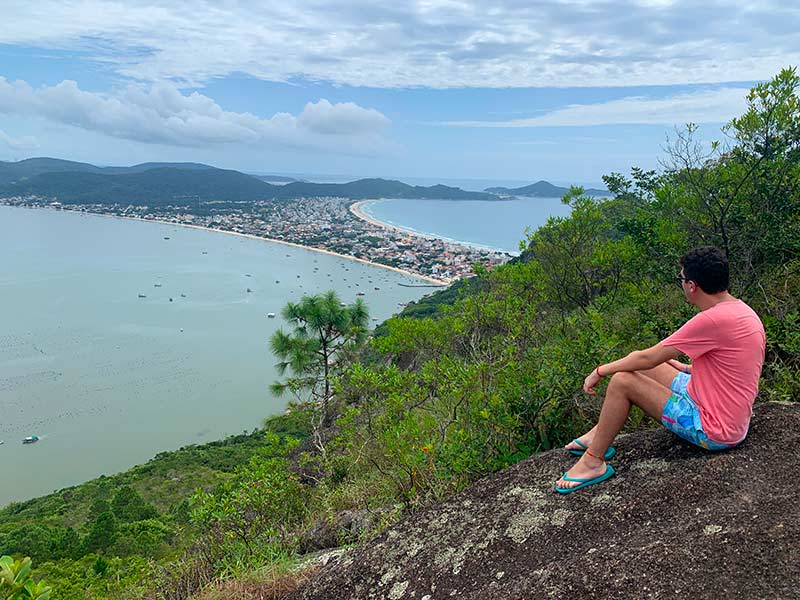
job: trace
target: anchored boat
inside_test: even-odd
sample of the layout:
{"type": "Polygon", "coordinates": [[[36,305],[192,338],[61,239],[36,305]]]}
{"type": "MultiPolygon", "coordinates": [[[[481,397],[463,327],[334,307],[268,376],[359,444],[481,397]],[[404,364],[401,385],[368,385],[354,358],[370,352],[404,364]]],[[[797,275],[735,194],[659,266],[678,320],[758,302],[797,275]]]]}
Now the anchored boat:
{"type": "Polygon", "coordinates": [[[36,435],[32,435],[23,439],[22,442],[24,444],[30,444],[38,442],[40,438],[36,435]]]}

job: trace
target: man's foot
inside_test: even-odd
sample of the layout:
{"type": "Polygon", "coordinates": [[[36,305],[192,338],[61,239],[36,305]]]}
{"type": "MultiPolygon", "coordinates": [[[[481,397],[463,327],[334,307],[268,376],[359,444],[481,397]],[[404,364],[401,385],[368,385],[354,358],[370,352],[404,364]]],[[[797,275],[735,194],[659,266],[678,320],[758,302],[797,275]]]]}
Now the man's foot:
{"type": "MultiPolygon", "coordinates": [[[[570,470],[566,472],[566,476],[575,479],[591,479],[602,476],[606,473],[607,467],[605,461],[587,455],[583,455],[578,461],[570,470]]],[[[576,487],[582,482],[565,480],[562,478],[556,482],[556,487],[564,489],[576,487]]]]}
{"type": "Polygon", "coordinates": [[[596,426],[581,436],[575,439],[583,444],[583,448],[574,440],[565,446],[564,449],[569,450],[578,450],[583,451],[590,445],[595,433],[596,426]]]}

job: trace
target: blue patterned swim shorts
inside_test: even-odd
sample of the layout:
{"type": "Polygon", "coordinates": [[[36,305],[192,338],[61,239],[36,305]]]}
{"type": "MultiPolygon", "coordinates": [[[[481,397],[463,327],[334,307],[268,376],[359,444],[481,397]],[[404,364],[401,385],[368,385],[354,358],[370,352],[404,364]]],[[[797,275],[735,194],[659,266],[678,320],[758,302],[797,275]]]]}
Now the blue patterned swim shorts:
{"type": "Polygon", "coordinates": [[[665,428],[682,438],[702,448],[714,451],[725,450],[739,445],[715,442],[709,439],[703,429],[699,411],[696,405],[688,393],[687,388],[691,375],[686,373],[678,373],[673,380],[670,387],[673,392],[669,398],[664,408],[661,419],[665,428]]]}

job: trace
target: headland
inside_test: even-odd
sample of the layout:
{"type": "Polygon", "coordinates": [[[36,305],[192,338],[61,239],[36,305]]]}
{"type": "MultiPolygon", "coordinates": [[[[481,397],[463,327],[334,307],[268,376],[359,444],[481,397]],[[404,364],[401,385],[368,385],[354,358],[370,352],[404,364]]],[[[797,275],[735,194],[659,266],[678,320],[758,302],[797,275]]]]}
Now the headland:
{"type": "Polygon", "coordinates": [[[350,199],[335,197],[319,197],[288,200],[265,200],[254,202],[197,202],[189,206],[154,206],[107,203],[95,204],[64,204],[49,198],[28,196],[0,198],[2,205],[63,210],[162,223],[220,232],[305,248],[407,274],[430,284],[445,286],[460,278],[471,276],[476,262],[489,269],[510,259],[510,254],[473,245],[450,241],[410,231],[372,219],[358,208],[363,205],[350,199]]]}

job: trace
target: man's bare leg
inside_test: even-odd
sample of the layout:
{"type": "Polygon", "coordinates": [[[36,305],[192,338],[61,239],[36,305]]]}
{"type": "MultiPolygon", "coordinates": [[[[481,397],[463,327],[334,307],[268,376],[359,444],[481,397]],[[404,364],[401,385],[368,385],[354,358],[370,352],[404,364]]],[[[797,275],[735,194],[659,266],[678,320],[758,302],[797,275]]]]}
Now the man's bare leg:
{"type": "MultiPolygon", "coordinates": [[[[633,405],[639,406],[645,413],[655,419],[660,419],[664,407],[671,394],[671,390],[654,379],[639,372],[620,372],[613,375],[609,384],[597,426],[591,431],[592,439],[588,450],[595,456],[585,453],[567,473],[567,476],[575,478],[593,478],[604,474],[606,470],[605,461],[594,456],[602,457],[623,426],[633,405]]],[[[580,483],[559,479],[557,486],[563,488],[575,487],[580,483]]]]}
{"type": "MultiPolygon", "coordinates": [[[[679,371],[667,363],[663,363],[654,368],[637,372],[657,382],[663,386],[669,388],[676,375],[679,371]]],[[[586,446],[590,445],[593,439],[597,425],[577,439],[586,446]]],[[[568,450],[574,449],[583,450],[579,445],[574,442],[569,442],[564,448],[568,450]]],[[[655,419],[660,420],[660,414],[659,414],[655,419]]]]}

